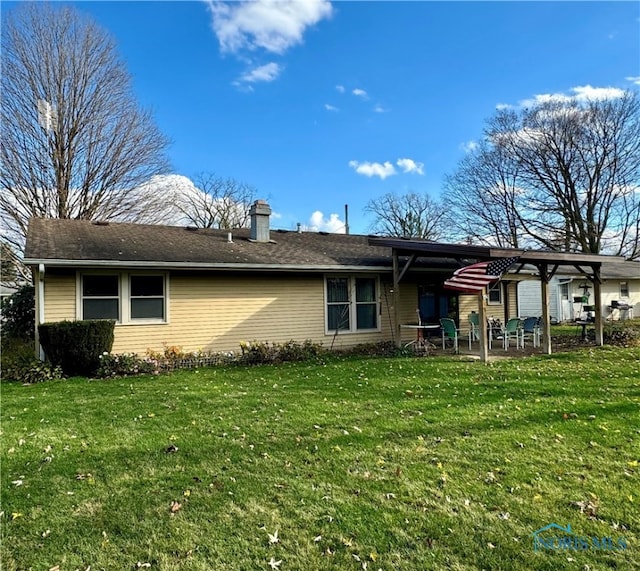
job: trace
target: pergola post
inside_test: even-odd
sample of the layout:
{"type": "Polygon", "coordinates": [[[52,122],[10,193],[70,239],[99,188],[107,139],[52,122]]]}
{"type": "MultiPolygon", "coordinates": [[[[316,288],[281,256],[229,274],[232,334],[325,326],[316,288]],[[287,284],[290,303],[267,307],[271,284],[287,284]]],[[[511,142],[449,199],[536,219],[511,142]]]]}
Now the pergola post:
{"type": "Polygon", "coordinates": [[[552,351],[551,344],[551,329],[549,305],[549,284],[550,278],[547,265],[541,263],[538,267],[541,284],[542,325],[543,334],[542,339],[542,352],[550,355],[552,351]]]}
{"type": "Polygon", "coordinates": [[[486,309],[487,305],[486,295],[486,288],[483,288],[478,294],[479,330],[480,360],[487,364],[489,355],[488,346],[486,309]]]}
{"type": "Polygon", "coordinates": [[[399,282],[400,284],[399,266],[399,262],[397,250],[394,248],[392,251],[393,286],[393,311],[394,319],[393,326],[394,330],[393,335],[397,346],[399,349],[402,345],[400,322],[400,311],[399,307],[400,297],[399,282]]]}
{"type": "Polygon", "coordinates": [[[592,265],[593,275],[594,298],[595,322],[595,344],[600,346],[604,344],[603,328],[602,309],[601,288],[600,269],[599,265],[592,265]]]}

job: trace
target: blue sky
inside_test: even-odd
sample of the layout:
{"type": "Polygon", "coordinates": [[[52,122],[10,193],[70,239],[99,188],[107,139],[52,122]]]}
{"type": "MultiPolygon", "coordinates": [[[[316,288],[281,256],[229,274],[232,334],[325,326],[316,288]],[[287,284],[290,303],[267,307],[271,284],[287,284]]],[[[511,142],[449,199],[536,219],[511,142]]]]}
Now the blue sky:
{"type": "Polygon", "coordinates": [[[444,175],[452,172],[468,146],[481,137],[483,125],[499,105],[516,105],[544,94],[598,94],[600,89],[640,89],[640,2],[332,2],[306,0],[294,2],[79,2],[75,5],[112,33],[133,79],[136,96],[143,105],[152,109],[160,129],[173,141],[169,151],[174,172],[188,177],[208,171],[253,185],[278,214],[272,225],[292,229],[298,223],[324,230],[337,230],[343,225],[344,204],[348,202],[351,232],[366,233],[372,220],[362,211],[368,200],[389,192],[413,191],[439,197],[444,175]]]}

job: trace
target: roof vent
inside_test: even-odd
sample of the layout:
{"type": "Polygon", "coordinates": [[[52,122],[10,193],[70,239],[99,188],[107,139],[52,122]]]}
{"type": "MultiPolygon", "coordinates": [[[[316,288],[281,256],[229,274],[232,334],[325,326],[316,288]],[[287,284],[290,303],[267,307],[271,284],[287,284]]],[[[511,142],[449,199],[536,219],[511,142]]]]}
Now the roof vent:
{"type": "Polygon", "coordinates": [[[109,222],[104,220],[97,220],[93,221],[93,224],[99,226],[108,226],[109,224],[109,222]]]}
{"type": "Polygon", "coordinates": [[[184,228],[188,231],[189,231],[193,232],[198,230],[199,229],[195,226],[188,226],[184,228]]]}
{"type": "Polygon", "coordinates": [[[300,234],[302,233],[302,224],[298,222],[297,225],[297,233],[300,234]]]}

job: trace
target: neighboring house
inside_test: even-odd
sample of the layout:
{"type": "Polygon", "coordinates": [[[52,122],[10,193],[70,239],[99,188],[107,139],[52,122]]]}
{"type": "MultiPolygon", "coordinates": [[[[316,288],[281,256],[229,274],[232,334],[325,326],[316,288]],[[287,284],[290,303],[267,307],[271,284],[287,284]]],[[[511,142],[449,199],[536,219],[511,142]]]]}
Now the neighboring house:
{"type": "Polygon", "coordinates": [[[19,290],[20,286],[13,283],[2,282],[0,285],[0,301],[4,300],[4,299],[9,297],[15,293],[19,290]]]}
{"type": "MultiPolygon", "coordinates": [[[[358,344],[394,340],[391,248],[370,245],[368,236],[269,230],[270,206],[259,200],[251,210],[251,228],[228,231],[191,228],[53,219],[32,219],[28,230],[24,261],[33,271],[36,288],[37,322],[105,318],[117,320],[113,351],[144,353],[147,349],[161,350],[164,344],[181,346],[185,350],[225,351],[238,350],[240,341],[280,342],[309,339],[326,347],[345,348],[358,344]]],[[[416,323],[418,307],[424,322],[437,323],[440,317],[452,317],[465,328],[468,313],[477,309],[477,296],[467,296],[443,289],[443,283],[461,264],[451,259],[421,257],[404,277],[400,289],[399,315],[402,323],[416,323]]],[[[516,282],[502,282],[490,292],[488,314],[503,319],[516,314],[516,282]]],[[[415,337],[415,330],[404,329],[401,336],[406,343],[415,337]]]]}
{"type": "MultiPolygon", "coordinates": [[[[602,314],[606,320],[617,320],[640,316],[640,262],[632,261],[605,263],[601,267],[602,289],[602,314]]],[[[585,307],[589,308],[593,303],[593,285],[574,268],[564,267],[553,277],[549,285],[549,306],[551,317],[560,322],[578,319],[586,314],[585,307]]],[[[536,280],[523,280],[518,285],[518,304],[517,313],[521,316],[536,316],[541,314],[540,282],[536,280]]]]}

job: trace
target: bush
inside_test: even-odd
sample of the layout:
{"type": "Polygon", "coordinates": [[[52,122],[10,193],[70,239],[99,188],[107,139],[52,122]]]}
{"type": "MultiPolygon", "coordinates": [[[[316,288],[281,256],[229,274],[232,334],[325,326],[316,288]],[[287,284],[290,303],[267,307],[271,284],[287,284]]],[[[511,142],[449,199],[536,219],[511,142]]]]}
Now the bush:
{"type": "Polygon", "coordinates": [[[2,372],[3,380],[18,381],[27,384],[31,384],[63,378],[63,373],[60,367],[54,366],[49,363],[41,361],[33,355],[27,358],[20,358],[5,365],[2,372]]]}
{"type": "Polygon", "coordinates": [[[2,318],[2,322],[3,336],[9,336],[24,339],[33,339],[35,330],[35,308],[34,287],[30,285],[25,285],[15,293],[3,300],[0,306],[0,311],[2,318]]]}
{"type": "Polygon", "coordinates": [[[39,361],[35,356],[33,340],[29,340],[3,336],[2,340],[1,369],[2,381],[16,381],[29,384],[62,378],[62,373],[61,369],[39,361]]]}
{"type": "Polygon", "coordinates": [[[360,344],[350,348],[339,351],[340,355],[352,356],[375,357],[411,357],[415,356],[414,350],[410,347],[397,347],[393,341],[383,341],[379,342],[360,344]]]}
{"type": "Polygon", "coordinates": [[[640,329],[636,326],[622,322],[618,323],[605,326],[603,334],[605,344],[627,347],[640,346],[640,329]]]}
{"type": "Polygon", "coordinates": [[[114,338],[114,328],[115,322],[110,320],[88,320],[86,321],[65,321],[53,323],[45,323],[38,326],[41,344],[49,361],[55,366],[60,366],[65,374],[69,376],[94,376],[100,365],[100,356],[110,352],[114,338]]]}
{"type": "Polygon", "coordinates": [[[100,378],[106,378],[146,374],[156,374],[158,371],[158,363],[151,359],[138,357],[135,353],[115,354],[104,353],[100,358],[100,365],[95,375],[100,378]]]}
{"type": "Polygon", "coordinates": [[[317,358],[325,352],[321,344],[315,343],[310,340],[306,340],[302,343],[292,340],[282,343],[271,343],[254,341],[250,343],[246,342],[240,342],[241,352],[237,360],[238,363],[255,365],[260,364],[278,363],[289,361],[296,361],[311,360],[317,358]]]}

